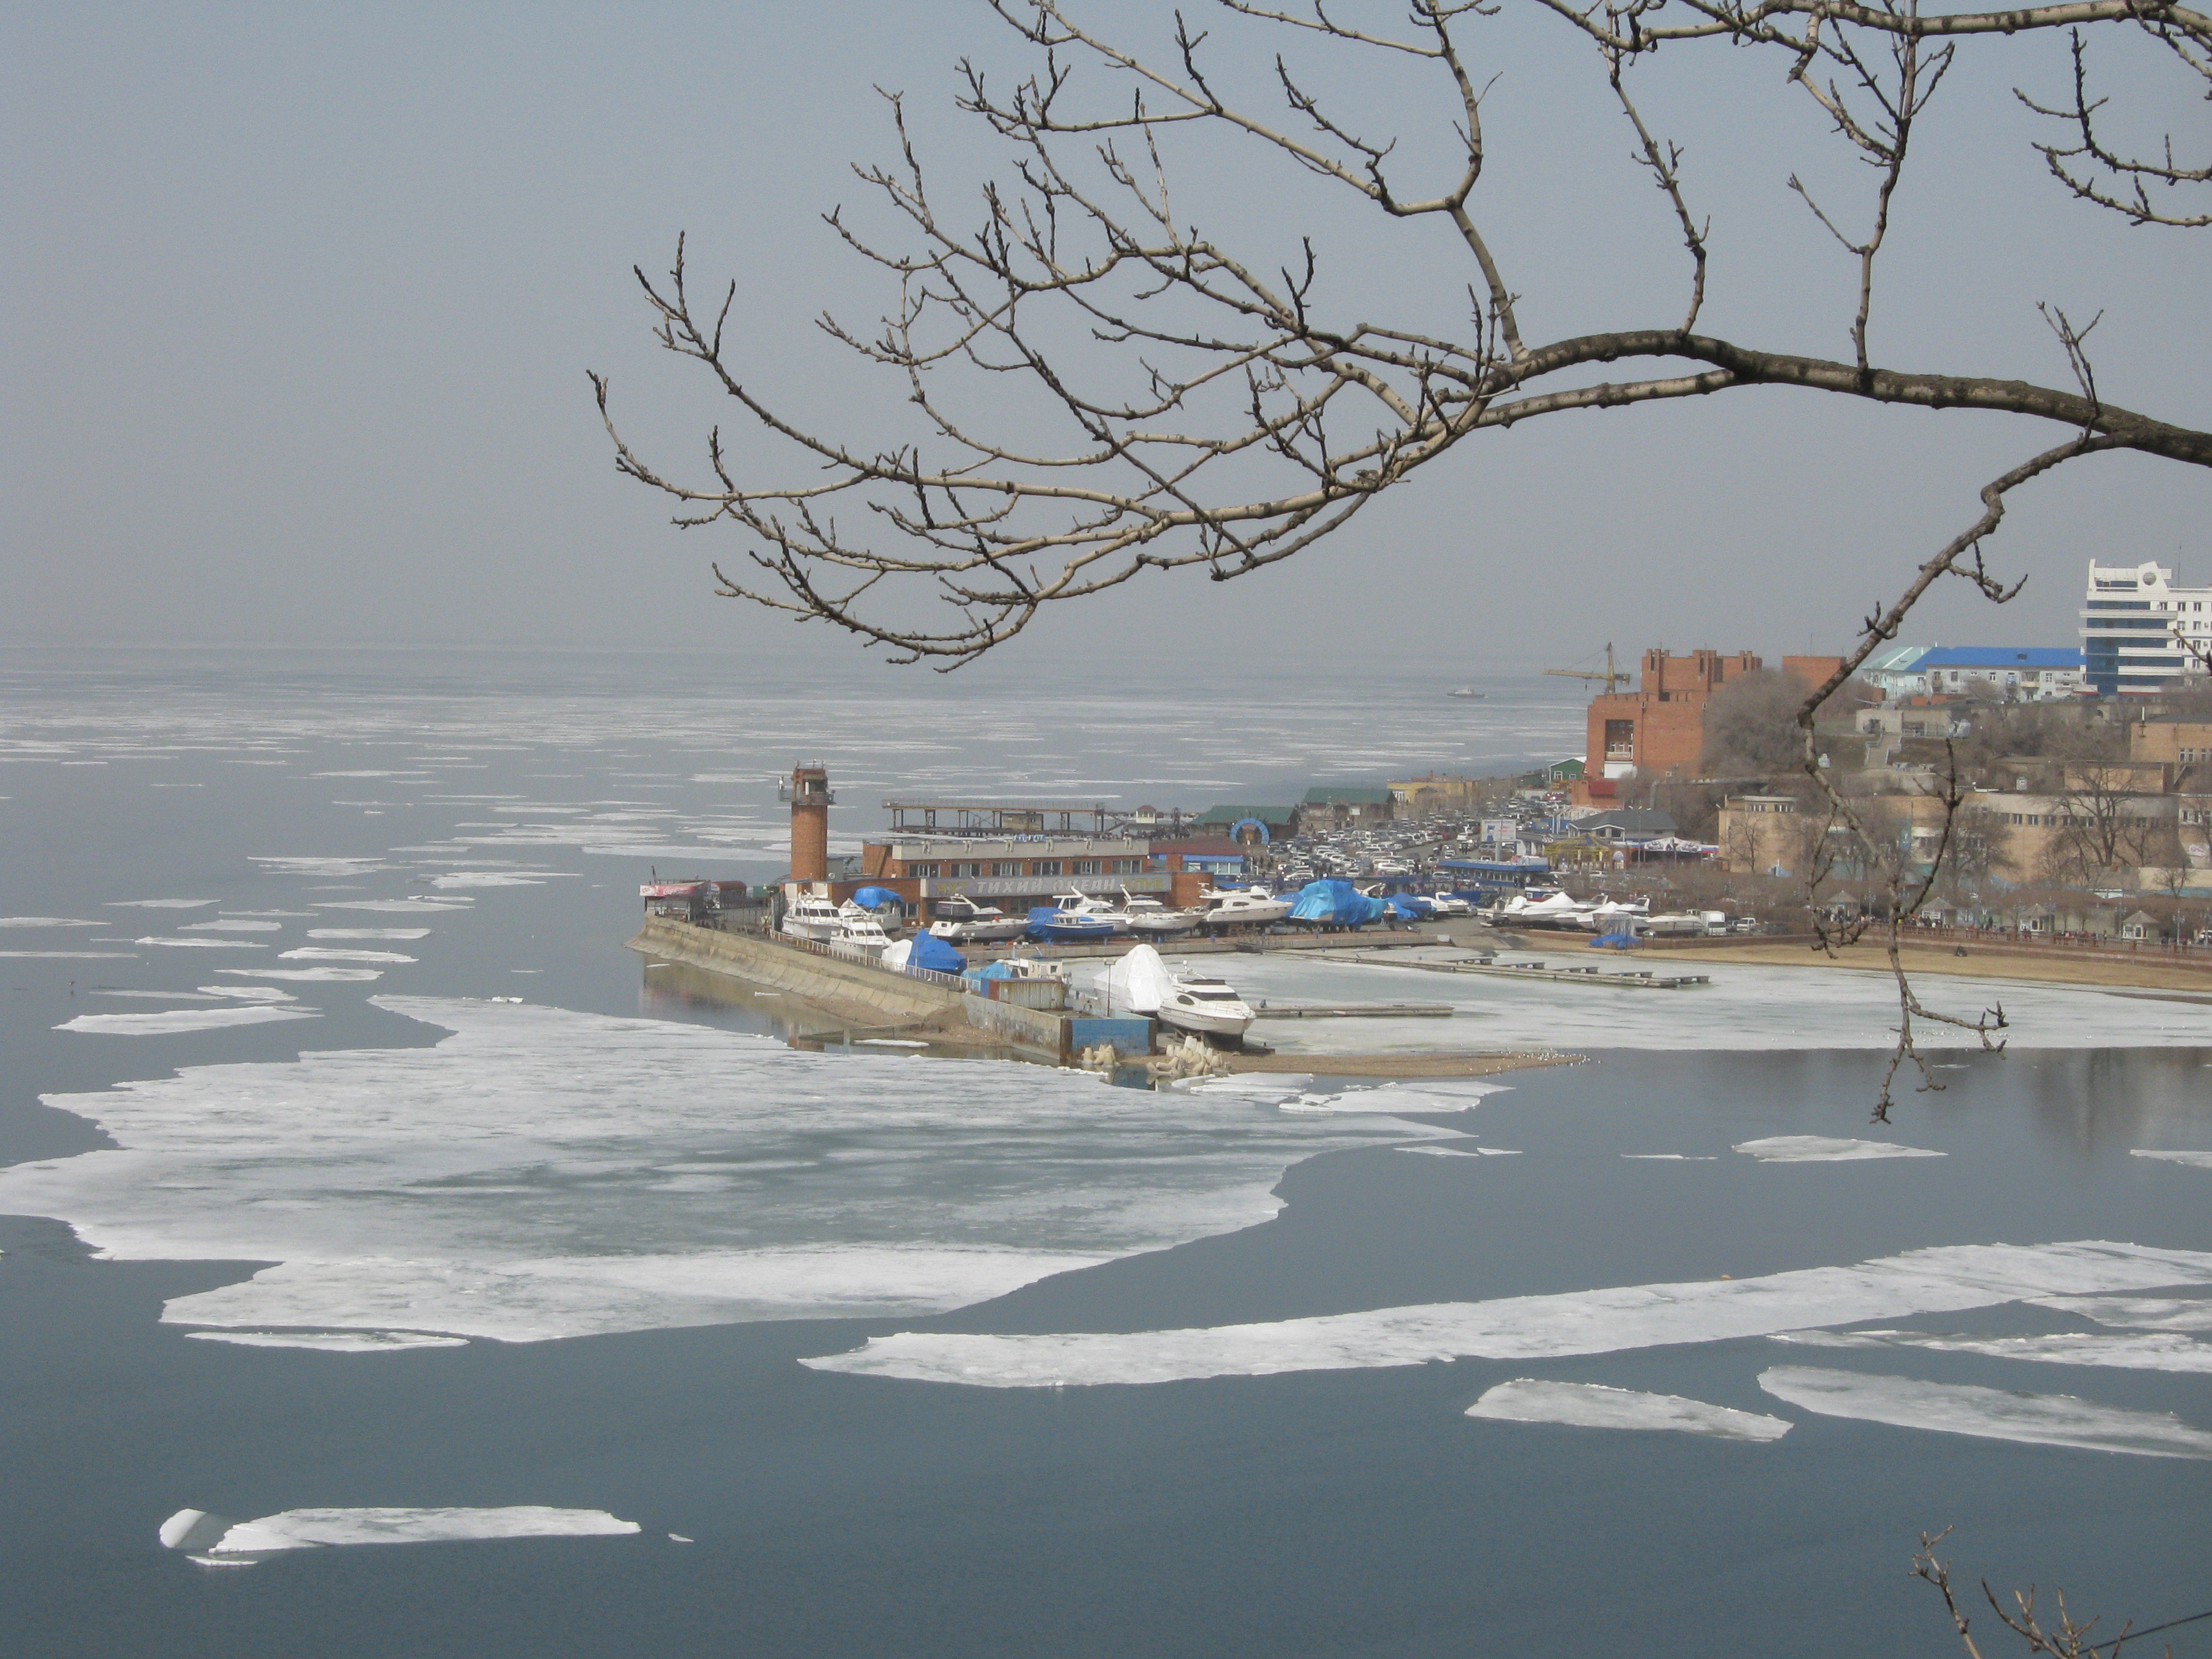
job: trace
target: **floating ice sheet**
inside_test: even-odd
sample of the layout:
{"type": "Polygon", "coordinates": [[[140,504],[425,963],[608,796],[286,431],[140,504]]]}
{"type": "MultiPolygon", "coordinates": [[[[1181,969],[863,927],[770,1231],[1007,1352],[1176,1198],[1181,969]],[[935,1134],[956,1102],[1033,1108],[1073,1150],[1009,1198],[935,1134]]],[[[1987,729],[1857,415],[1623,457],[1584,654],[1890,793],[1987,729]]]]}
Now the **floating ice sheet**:
{"type": "Polygon", "coordinates": [[[0,1212],[60,1216],[107,1256],[275,1261],[249,1281],[171,1301],[167,1317],[196,1326],[431,1330],[517,1340],[752,1319],[922,1314],[983,1300],[1049,1274],[1256,1224],[1280,1207],[1272,1190],[1288,1165],[1320,1152],[1436,1138],[1449,1132],[1383,1117],[1288,1119],[1248,1097],[1116,1090],[1085,1073],[957,1059],[901,1066],[899,1091],[886,1096],[882,1056],[796,1052],[771,1039],[679,1024],[454,1000],[381,997],[376,1005],[452,1030],[436,1047],[313,1053],[282,1063],[203,1066],[49,1103],[99,1121],[121,1148],[0,1170],[0,1212]]]}
{"type": "Polygon", "coordinates": [[[163,909],[189,909],[204,908],[216,904],[217,901],[213,899],[155,898],[133,901],[114,901],[106,902],[110,908],[137,908],[163,909]]]}
{"type": "Polygon", "coordinates": [[[225,986],[210,985],[198,988],[200,992],[209,995],[245,1001],[284,1003],[295,1000],[294,994],[274,987],[260,986],[225,986]]]}
{"type": "Polygon", "coordinates": [[[100,921],[41,916],[0,917],[0,928],[58,928],[96,927],[108,925],[100,921]]]}
{"type": "Polygon", "coordinates": [[[301,968],[222,969],[218,971],[261,978],[301,981],[328,982],[365,982],[380,979],[382,969],[362,967],[331,966],[311,966],[301,968]]]}
{"type": "Polygon", "coordinates": [[[2094,1296],[2036,1298],[2038,1305],[2079,1315],[2109,1327],[2156,1330],[2212,1332],[2212,1298],[2191,1299],[2094,1296]]]}
{"type": "Polygon", "coordinates": [[[425,927],[318,927],[307,930],[307,937],[318,939],[370,939],[414,940],[429,937],[434,930],[425,927]]]}
{"type": "Polygon", "coordinates": [[[1800,1270],[1741,1279],[1635,1285],[1472,1303],[1438,1304],[1243,1325],[1134,1333],[996,1335],[907,1332],[872,1339],[861,1350],[801,1361],[817,1370],[998,1387],[1155,1382],[1203,1377],[1405,1365],[1462,1358],[1545,1358],[1771,1334],[1778,1331],[1986,1306],[2043,1295],[2212,1283],[2212,1255],[2087,1241],[2033,1246],[1951,1246],[1917,1250],[1850,1266],[1800,1270]]]}
{"type": "Polygon", "coordinates": [[[148,936],[134,939],[133,943],[173,948],[230,949],[266,950],[269,946],[263,941],[218,938],[194,939],[160,936],[148,936]]]}
{"type": "Polygon", "coordinates": [[[58,1030],[119,1036],[157,1036],[264,1024],[319,1017],[314,1011],[258,1005],[185,1009],[151,1012],[80,1015],[54,1028],[58,1030]]]}
{"type": "Polygon", "coordinates": [[[437,900],[410,898],[318,902],[319,908],[392,914],[427,915],[453,914],[467,910],[473,902],[459,899],[437,900]]]}
{"type": "Polygon", "coordinates": [[[1620,1154],[1625,1159],[1641,1161],[1717,1161],[1717,1155],[1688,1155],[1678,1153],[1632,1153],[1620,1154]]]}
{"type": "Polygon", "coordinates": [[[2134,1157],[2173,1163],[2192,1167],[2212,1169],[2212,1151],[2133,1149],[2130,1155],[2134,1157]]]}
{"type": "Polygon", "coordinates": [[[281,959],[345,963],[401,964],[416,963],[418,959],[412,956],[385,951],[319,946],[305,946],[280,952],[281,959]]]}
{"type": "Polygon", "coordinates": [[[216,1330],[188,1331],[184,1334],[190,1339],[247,1346],[293,1348],[351,1353],[386,1352],[422,1348],[468,1346],[465,1338],[411,1331],[360,1329],[313,1330],[216,1330]]]}
{"type": "Polygon", "coordinates": [[[1826,1162],[1940,1157],[1947,1155],[1940,1152],[1887,1142],[1809,1135],[1784,1135],[1755,1139],[1735,1145],[1731,1149],[1764,1162],[1826,1162]]]}
{"type": "Polygon", "coordinates": [[[526,1537],[635,1534],[640,1527],[603,1510],[561,1509],[532,1505],[495,1508],[336,1508],[291,1510],[252,1520],[236,1521],[198,1510],[182,1510],[163,1522],[158,1534],[163,1545],[212,1565],[246,1565],[282,1553],[305,1548],[477,1540],[526,1537]]]}
{"type": "Polygon", "coordinates": [[[1725,1407],[1684,1397],[1632,1391],[1612,1387],[1521,1378],[1490,1388],[1465,1413],[1468,1417],[1526,1423],[1549,1423],[1608,1429],[1680,1431],[1719,1438],[1765,1442],[1781,1438],[1793,1425],[1783,1419],[1725,1407]]]}
{"type": "Polygon", "coordinates": [[[1902,1377],[1802,1367],[1777,1367],[1760,1375],[1761,1387],[1778,1398],[1818,1414],[2012,1442],[2165,1457],[2212,1458],[2212,1435],[2186,1425],[2178,1416],[2106,1407],[2069,1395],[2024,1394],[1972,1386],[1940,1384],[1902,1377]]]}
{"type": "Polygon", "coordinates": [[[225,917],[210,921],[183,924],[179,931],[187,933],[198,931],[231,933],[260,933],[282,931],[282,921],[274,921],[225,917]]]}
{"type": "Polygon", "coordinates": [[[1425,1146],[1401,1147],[1395,1149],[1404,1152],[1444,1156],[1505,1157],[1523,1155],[1518,1149],[1504,1149],[1479,1146],[1425,1146]]]}
{"type": "Polygon", "coordinates": [[[138,953],[127,951],[0,951],[0,957],[13,959],[137,960],[138,953]]]}
{"type": "Polygon", "coordinates": [[[2202,1374],[2212,1373],[2212,1346],[2174,1331],[2147,1332],[2120,1335],[2100,1333],[2068,1333],[2011,1336],[1961,1336],[1903,1330],[1814,1331],[1778,1333],[1773,1340],[1805,1346],[1866,1349],[1918,1349],[2045,1363],[2202,1374]]]}

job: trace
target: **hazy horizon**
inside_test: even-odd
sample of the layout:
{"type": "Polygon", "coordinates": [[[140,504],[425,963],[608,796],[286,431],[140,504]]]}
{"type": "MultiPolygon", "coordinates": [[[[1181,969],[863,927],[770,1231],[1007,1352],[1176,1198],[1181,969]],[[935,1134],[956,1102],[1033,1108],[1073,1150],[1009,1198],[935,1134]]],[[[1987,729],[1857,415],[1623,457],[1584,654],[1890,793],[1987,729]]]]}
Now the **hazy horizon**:
{"type": "MultiPolygon", "coordinates": [[[[823,424],[866,421],[883,398],[810,323],[824,308],[865,326],[889,296],[819,220],[832,205],[869,210],[846,164],[891,153],[879,87],[904,89],[918,142],[963,210],[1006,158],[950,109],[955,61],[969,53],[1002,76],[1021,63],[988,11],[950,3],[912,7],[376,8],[101,5],[13,11],[4,27],[9,143],[7,514],[0,645],[702,650],[863,676],[873,668],[857,641],[711,596],[710,559],[743,556],[734,534],[671,529],[661,499],[616,476],[584,370],[611,374],[617,410],[656,456],[690,467],[721,407],[652,343],[629,266],[659,270],[686,229],[700,282],[738,281],[733,328],[757,383],[823,424]]],[[[1050,611],[1000,656],[1017,673],[1191,665],[1310,678],[1365,664],[1462,678],[1587,662],[1603,647],[1837,652],[1861,616],[1974,515],[1982,482],[2048,440],[2023,421],[1838,406],[1843,400],[1766,390],[1704,403],[1576,416],[1471,444],[1376,506],[1338,540],[1233,584],[1172,576],[1050,611]]],[[[2059,194],[2011,86],[2054,89],[2064,55],[2011,41],[1966,55],[1928,119],[1926,171],[1908,176],[1874,318],[1877,362],[2066,382],[2037,301],[2094,314],[2103,394],[2154,416],[2212,425],[2202,236],[2128,228],[2059,194]]],[[[1488,106],[1496,235],[1547,330],[1668,322],[1679,313],[1680,253],[1582,61],[1541,19],[1516,10],[1477,32],[1501,76],[1488,106]]],[[[1789,350],[1846,352],[1851,273],[1784,184],[1802,172],[1855,224],[1864,192],[1829,138],[1765,79],[1721,60],[1704,81],[1652,83],[1651,114],[1686,145],[1690,187],[1714,219],[1713,329],[1789,350]]],[[[2018,495],[1991,562],[2029,586],[2006,611],[1952,584],[1907,625],[1911,641],[2073,645],[2085,563],[2158,558],[2193,582],[2212,579],[2204,487],[2197,470],[2122,455],[2096,458],[2018,495]]],[[[1192,186],[1208,219],[1251,243],[1310,224],[1346,303],[1419,314],[1422,253],[1372,239],[1301,181],[1249,157],[1192,186]]],[[[2185,126],[2185,91],[2147,74],[2145,119],[2185,126]]],[[[1114,11],[1119,35],[1158,48],[1165,8],[1114,11]]],[[[1390,101],[1395,83],[1352,78],[1343,96],[1390,101]]],[[[1419,109],[1402,121],[1413,157],[1435,125],[1419,109]]]]}

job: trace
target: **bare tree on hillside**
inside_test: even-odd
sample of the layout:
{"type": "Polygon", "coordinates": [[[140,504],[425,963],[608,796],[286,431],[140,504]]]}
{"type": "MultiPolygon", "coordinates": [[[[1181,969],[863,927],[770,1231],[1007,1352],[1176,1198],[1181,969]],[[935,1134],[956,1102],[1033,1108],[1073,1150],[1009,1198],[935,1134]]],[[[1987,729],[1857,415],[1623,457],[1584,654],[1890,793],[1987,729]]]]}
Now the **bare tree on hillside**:
{"type": "Polygon", "coordinates": [[[1703,714],[1704,745],[1699,764],[1705,775],[1723,777],[1758,776],[1785,772],[1794,774],[1801,764],[1804,740],[1796,719],[1805,695],[1802,684],[1784,673],[1763,669],[1737,677],[1725,683],[1706,702],[1703,714]]]}
{"type": "Polygon", "coordinates": [[[2059,827],[2046,846],[2044,873],[2051,881],[2086,887],[2114,879],[2145,866],[2165,868],[2179,860],[2179,826],[2168,811],[2171,801],[2142,794],[2133,769],[2078,763],[2067,769],[2055,800],[2059,827]]]}
{"type": "MultiPolygon", "coordinates": [[[[1224,19],[1323,54],[1370,55],[1429,76],[1454,160],[1433,179],[1344,111],[1341,80],[1276,56],[1267,109],[1231,93],[1237,65],[1181,14],[1156,55],[1109,39],[1064,0],[989,0],[1036,58],[1032,73],[1007,87],[965,62],[957,103],[1006,144],[1011,169],[969,206],[939,196],[891,96],[899,160],[859,171],[902,238],[883,242],[833,211],[829,224],[896,289],[889,313],[865,330],[823,318],[827,337],[884,372],[914,424],[890,444],[798,422],[752,383],[724,331],[736,288],[695,300],[681,243],[665,279],[640,277],[662,345],[699,363],[740,419],[788,448],[793,476],[775,480],[733,460],[716,428],[694,482],[638,453],[616,427],[606,380],[592,376],[619,471],[676,501],[678,524],[734,527],[746,566],[714,566],[723,592],[887,646],[896,659],[957,666],[1022,631],[1044,607],[1179,568],[1227,581],[1297,555],[1462,446],[1529,422],[1778,386],[1875,407],[1979,410],[2025,422],[2021,459],[1980,485],[1980,514],[1924,561],[1897,599],[1870,611],[1837,674],[1802,704],[1802,761],[1844,837],[1864,837],[1818,768],[1813,717],[1940,580],[1957,576],[1998,603],[2018,591],[1984,557],[2013,491],[2087,454],[2118,450],[2212,467],[2212,433],[2115,404],[2101,394],[2087,344],[2095,324],[2047,310],[2063,383],[1887,366],[1875,347],[1876,277],[1922,118],[1959,53],[1994,40],[2049,35],[2067,56],[2023,101],[2051,125],[2038,149],[2060,189],[2142,226],[2203,227],[2208,171],[2165,148],[2136,155],[2109,136],[2123,111],[2093,84],[2097,43],[2118,34],[2148,40],[2185,83],[2212,86],[2212,18],[2170,0],[2068,0],[1995,11],[1934,13],[1903,0],[1537,0],[1618,108],[1631,162],[1659,195],[1680,249],[1680,287],[1671,302],[1640,300],[1609,329],[1546,337],[1547,298],[1516,280],[1512,246],[1490,224],[1484,185],[1494,167],[1540,156],[1541,133],[1486,130],[1485,0],[1411,0],[1397,25],[1358,26],[1316,3],[1220,0],[1224,19]],[[1684,152],[1648,122],[1637,94],[1649,64],[1743,50],[1766,55],[1867,170],[1868,199],[1853,209],[1789,181],[1837,245],[1855,292],[1839,356],[1701,331],[1713,248],[1684,152]],[[1238,250],[1181,208],[1170,155],[1208,132],[1279,159],[1372,215],[1375,237],[1406,236],[1414,272],[1430,273],[1464,319],[1456,329],[1360,315],[1331,291],[1310,240],[1287,259],[1238,250]],[[1443,230],[1450,258],[1427,256],[1429,229],[1443,230]]],[[[1894,908],[1890,952],[1903,1012],[1898,1059],[1911,1055],[1914,1017],[1994,1031],[2001,1009],[1966,1019],[1921,1009],[1897,962],[1894,908]]],[[[1911,896],[1910,869],[1890,874],[1893,898],[1911,896]]],[[[1657,268],[1623,247],[1620,270],[1657,268]]]]}

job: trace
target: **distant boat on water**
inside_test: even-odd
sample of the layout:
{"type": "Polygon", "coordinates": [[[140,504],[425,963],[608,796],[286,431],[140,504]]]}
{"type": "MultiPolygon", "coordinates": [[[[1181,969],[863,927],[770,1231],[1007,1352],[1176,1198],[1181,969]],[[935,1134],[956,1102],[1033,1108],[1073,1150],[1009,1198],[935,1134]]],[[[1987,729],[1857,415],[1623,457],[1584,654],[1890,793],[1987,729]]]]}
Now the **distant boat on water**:
{"type": "Polygon", "coordinates": [[[1451,698],[1466,699],[1482,699],[1487,696],[1486,693],[1471,686],[1464,686],[1449,690],[1448,694],[1451,698]]]}

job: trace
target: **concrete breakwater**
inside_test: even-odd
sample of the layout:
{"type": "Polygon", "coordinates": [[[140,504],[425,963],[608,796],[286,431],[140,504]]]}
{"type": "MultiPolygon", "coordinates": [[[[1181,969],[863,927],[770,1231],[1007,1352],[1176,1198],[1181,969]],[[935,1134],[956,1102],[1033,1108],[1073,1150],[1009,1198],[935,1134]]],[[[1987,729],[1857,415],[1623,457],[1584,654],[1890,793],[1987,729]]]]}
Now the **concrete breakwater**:
{"type": "Polygon", "coordinates": [[[962,989],[940,976],[927,979],[783,942],[770,935],[728,933],[653,915],[628,945],[635,951],[791,994],[884,1026],[999,1043],[1064,1063],[1083,1050],[1108,1043],[1124,1053],[1149,1054],[1155,1044],[1152,1021],[1141,1018],[1091,1019],[1054,1009],[1032,1008],[962,989]]]}

